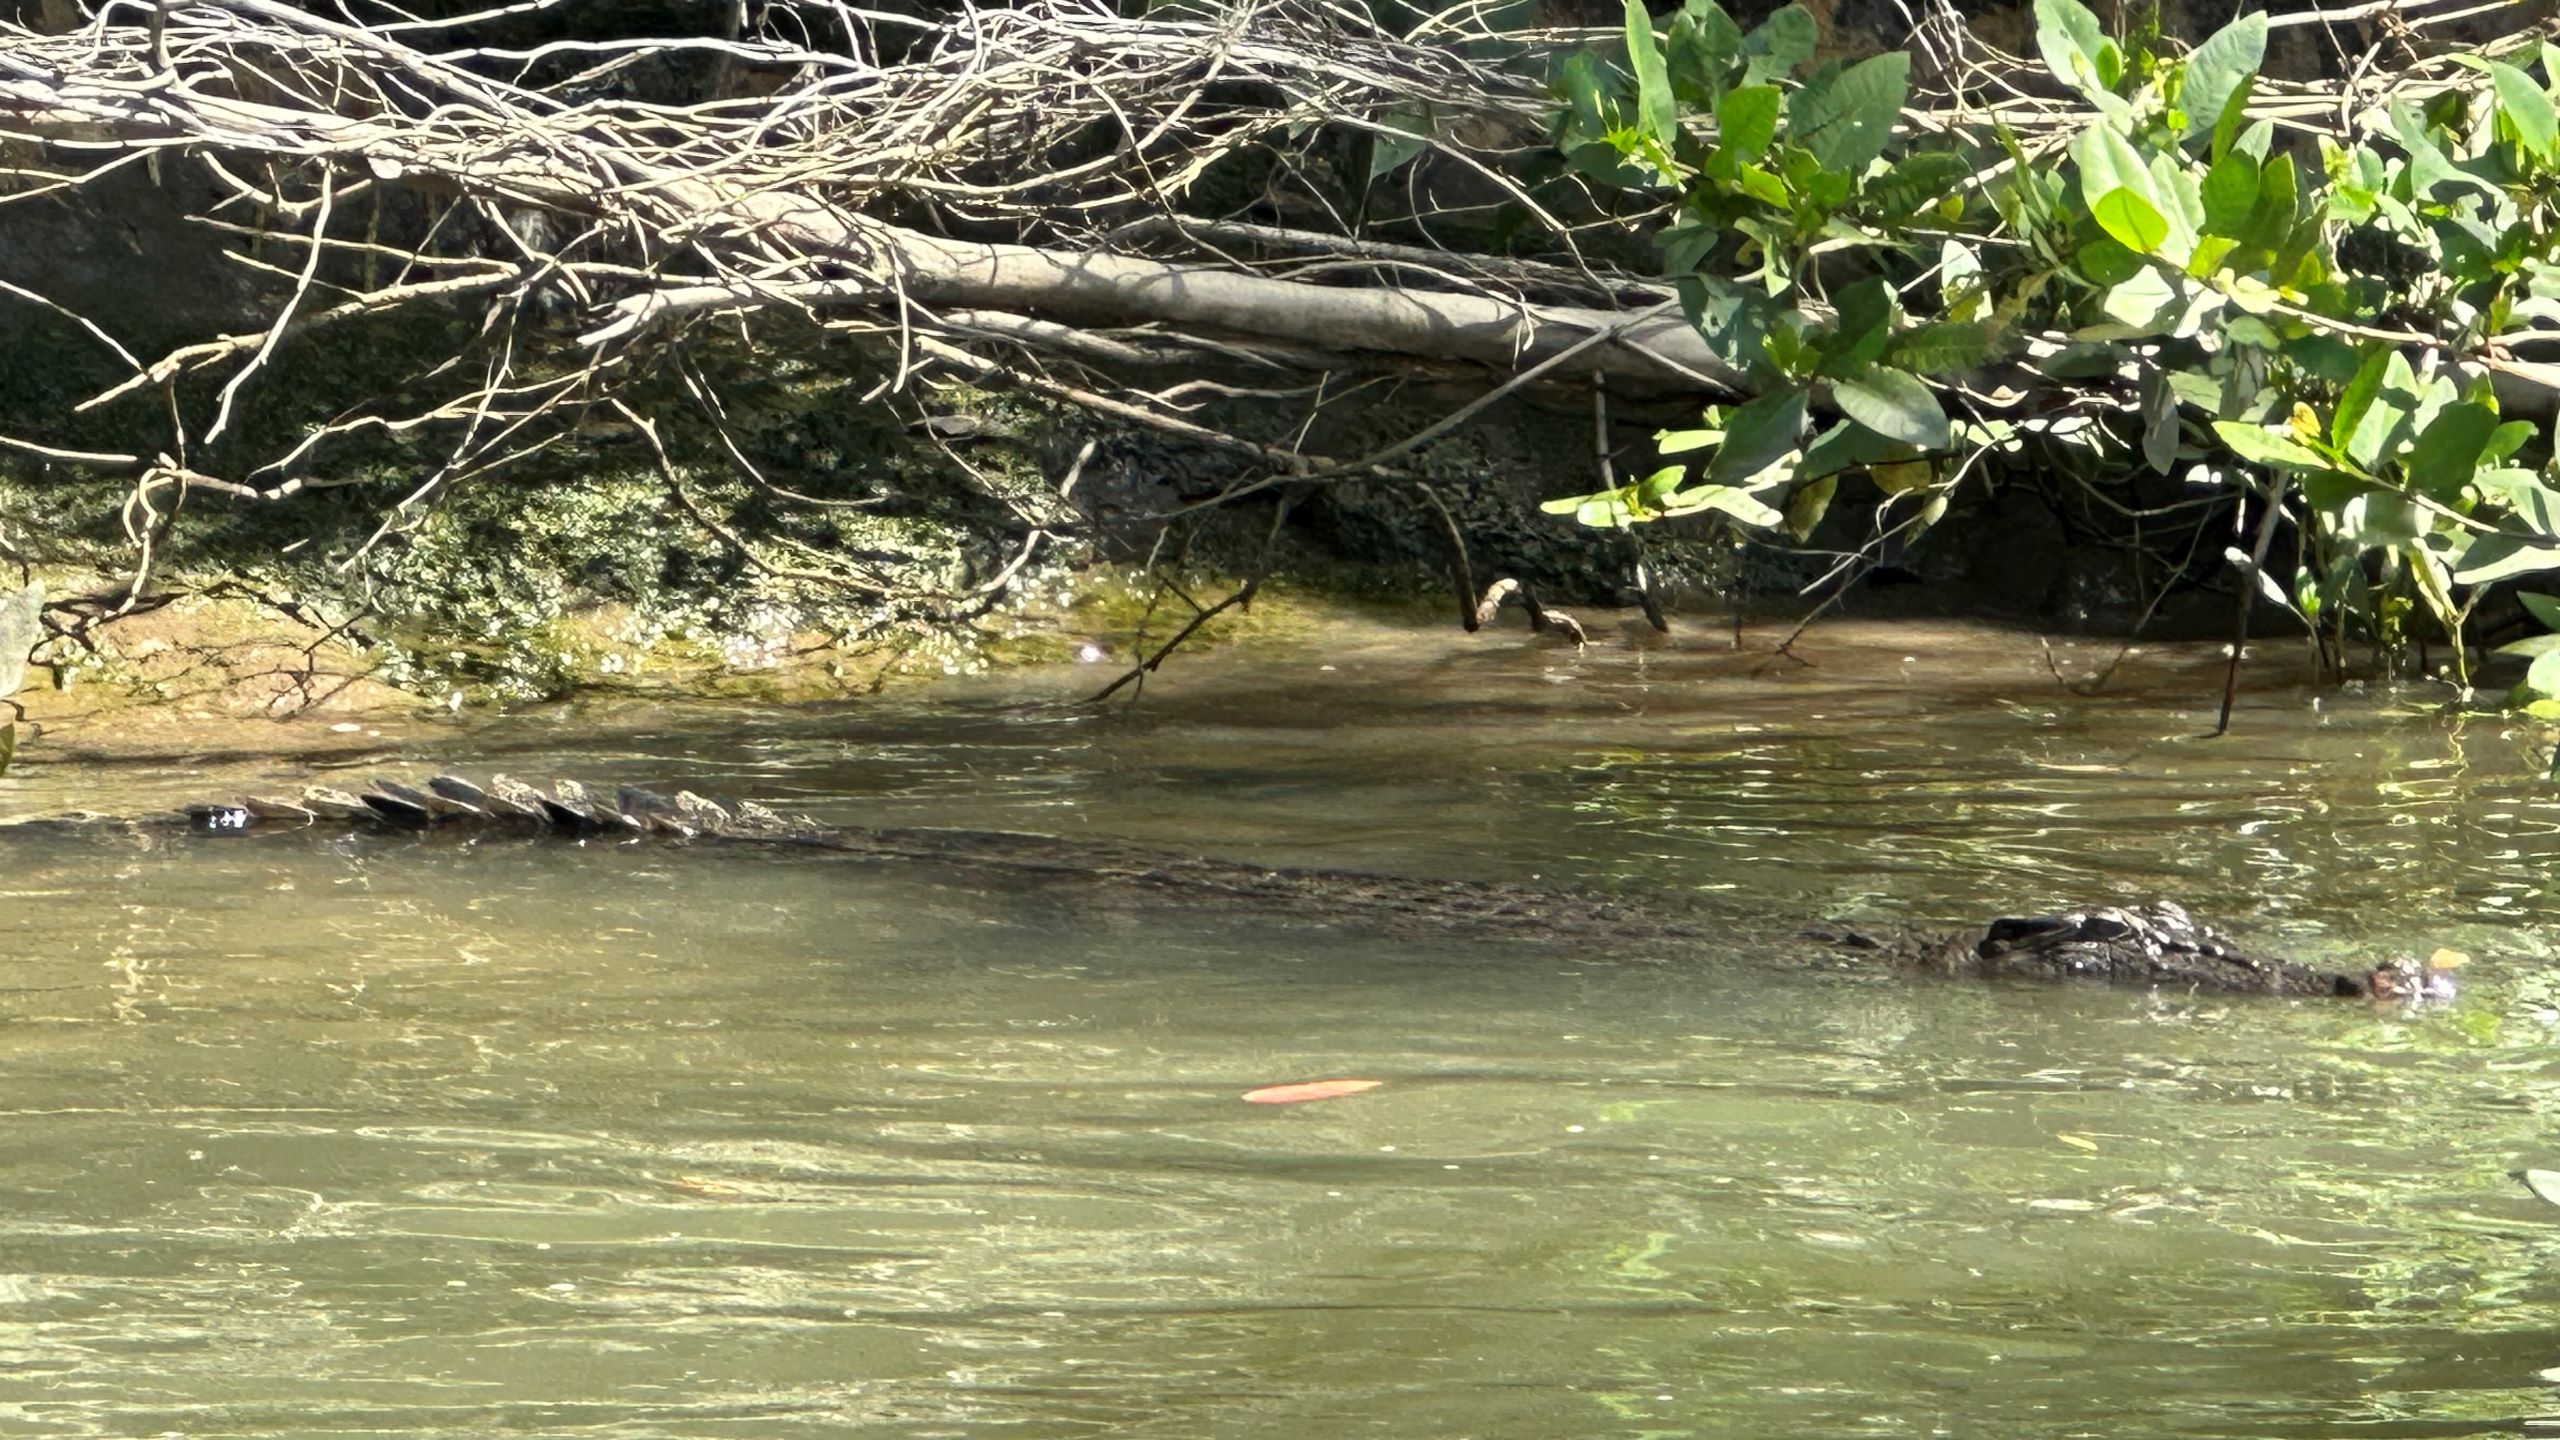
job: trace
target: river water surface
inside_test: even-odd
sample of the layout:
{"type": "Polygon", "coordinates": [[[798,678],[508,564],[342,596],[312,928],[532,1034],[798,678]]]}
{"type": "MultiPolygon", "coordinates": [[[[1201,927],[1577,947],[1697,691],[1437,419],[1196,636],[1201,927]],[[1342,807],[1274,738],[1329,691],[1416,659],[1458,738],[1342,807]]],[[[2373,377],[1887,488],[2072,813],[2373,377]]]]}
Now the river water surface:
{"type": "MultiPolygon", "coordinates": [[[[2560,1366],[2560,1218],[2505,1173],[2560,1162],[2559,799],[2529,735],[2398,699],[2262,687],[2228,739],[2203,740],[2219,672],[2204,652],[2136,655],[2098,699],[2062,689],[2029,637],[1961,629],[1838,626],[1774,670],[1710,649],[1570,653],[1387,626],[1177,665],[1135,709],[1057,707],[1093,675],[1033,676],[821,711],[622,707],[487,721],[435,740],[387,740],[369,768],[671,782],[846,820],[983,826],[1118,839],[1245,859],[1613,888],[1742,916],[1730,944],[1584,946],[1389,937],[1323,923],[1116,904],[1090,893],[760,848],[0,827],[0,1435],[1286,1437],[2429,1435],[2507,1429],[2555,1404],[2543,1372],[2560,1366]],[[1929,982],[1787,963],[1792,928],[1822,916],[1938,920],[2165,894],[2263,947],[2342,964],[2449,945],[2473,955],[2462,1000],[2435,1010],[1929,982]],[[1296,1107],[1242,1104],[1247,1088],[1329,1076],[1385,1081],[1362,1096],[1296,1107]]],[[[116,810],[357,775],[222,758],[147,767],[66,763],[35,744],[0,790],[0,815],[116,810]]],[[[2066,674],[2108,654],[2060,648],[2066,674]]]]}

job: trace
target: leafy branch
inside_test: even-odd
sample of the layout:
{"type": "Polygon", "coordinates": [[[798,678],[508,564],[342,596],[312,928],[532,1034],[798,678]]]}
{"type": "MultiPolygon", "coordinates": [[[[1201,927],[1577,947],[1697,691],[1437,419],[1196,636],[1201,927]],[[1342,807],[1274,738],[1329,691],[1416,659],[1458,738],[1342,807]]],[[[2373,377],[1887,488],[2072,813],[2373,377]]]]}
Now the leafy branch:
{"type": "MultiPolygon", "coordinates": [[[[1748,396],[1656,438],[1663,465],[1637,481],[1548,506],[1612,528],[1710,512],[1737,532],[1812,532],[1850,472],[1873,478],[1888,509],[1926,493],[1920,527],[1942,514],[1949,477],[1989,450],[2072,446],[2119,475],[2151,470],[2289,515],[2302,541],[2291,577],[2266,575],[2265,547],[2226,556],[2245,583],[2295,612],[2334,656],[2352,630],[2402,658],[2421,612],[2453,646],[2455,679],[2470,683],[2465,629],[2489,586],[2560,565],[2560,505],[2541,428],[2501,407],[2551,408],[2550,372],[2513,352],[2560,336],[2560,49],[2519,36],[2492,55],[2448,54],[2368,83],[2366,74],[2311,113],[2305,93],[2262,76],[2269,32],[2286,17],[2246,15],[2187,52],[2152,34],[2113,35],[2077,0],[2036,0],[2038,75],[2022,61],[1940,60],[1946,91],[1914,97],[1908,54],[1815,64],[1811,17],[1792,6],[1745,34],[1713,0],[1692,0],[1661,29],[1629,0],[1621,65],[1590,51],[1559,69],[1556,145],[1585,179],[1657,201],[1654,245],[1706,346],[1747,379],[1748,396]],[[2103,423],[2069,426],[1994,419],[1962,402],[1984,365],[2023,356],[2103,423]]],[[[2522,701],[2560,701],[2560,642],[2539,643],[2522,701]]]]}

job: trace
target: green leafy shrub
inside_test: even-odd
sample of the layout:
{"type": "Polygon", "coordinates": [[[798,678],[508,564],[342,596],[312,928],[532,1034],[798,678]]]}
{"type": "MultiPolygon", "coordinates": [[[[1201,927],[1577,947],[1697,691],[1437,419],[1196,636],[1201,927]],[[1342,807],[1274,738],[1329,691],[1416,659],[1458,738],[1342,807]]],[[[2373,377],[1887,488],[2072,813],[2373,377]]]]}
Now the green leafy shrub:
{"type": "MultiPolygon", "coordinates": [[[[1711,512],[1740,531],[1811,531],[1849,470],[1870,474],[1907,529],[1933,523],[1951,486],[1985,453],[2034,445],[2081,447],[2121,475],[2146,467],[2282,510],[2301,537],[2290,583],[2235,544],[2227,561],[2335,647],[2353,630],[2401,656],[2419,614],[2452,642],[2457,678],[2468,683],[2465,628],[2489,586],[2560,565],[2560,504],[2539,427],[2501,414],[2495,374],[2532,373],[2500,348],[2525,328],[2560,324],[2560,48],[2523,40],[2442,80],[2410,81],[2340,119],[2278,131],[2259,102],[2267,20],[2248,15],[2184,54],[2147,35],[2113,37],[2078,0],[2036,0],[2038,55],[2060,100],[2011,115],[1912,105],[1906,55],[1816,64],[1812,18],[1793,6],[1746,34],[1711,0],[1693,0],[1662,29],[1629,0],[1623,66],[1586,52],[1560,71],[1555,142],[1583,178],[1659,201],[1656,247],[1700,334],[1750,391],[1658,439],[1663,466],[1624,486],[1556,501],[1548,508],[1605,527],[1711,512]],[[2059,425],[2015,399],[2056,390],[2093,424],[2059,425]]],[[[2560,700],[2560,638],[2541,637],[2520,700],[2560,700]]]]}

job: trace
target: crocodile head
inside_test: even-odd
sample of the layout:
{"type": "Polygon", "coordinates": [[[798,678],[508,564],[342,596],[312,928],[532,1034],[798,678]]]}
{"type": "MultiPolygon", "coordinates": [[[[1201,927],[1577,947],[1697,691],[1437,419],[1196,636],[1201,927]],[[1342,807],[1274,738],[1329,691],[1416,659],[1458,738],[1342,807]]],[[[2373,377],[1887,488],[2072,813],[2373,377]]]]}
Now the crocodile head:
{"type": "Polygon", "coordinates": [[[2451,1000],[2457,993],[2458,987],[2453,969],[2404,955],[2375,968],[2368,977],[2368,991],[2374,998],[2419,1003],[2451,1000]]]}
{"type": "Polygon", "coordinates": [[[1960,959],[1964,967],[1981,973],[2053,978],[2084,976],[2129,982],[2289,994],[2369,995],[2381,999],[2428,1001],[2451,998],[2455,988],[2450,970],[2404,958],[2362,973],[2328,971],[2251,954],[2219,937],[2171,901],[2153,901],[2130,907],[2099,906],[2055,915],[1995,919],[1960,959]]]}
{"type": "Polygon", "coordinates": [[[1972,953],[1991,970],[2005,973],[2100,976],[2119,979],[2171,979],[2181,970],[2219,971],[2229,967],[2245,973],[2267,967],[2232,949],[2173,902],[2153,901],[2135,907],[2095,906],[2054,915],[2000,918],[1989,923],[1972,953]]]}

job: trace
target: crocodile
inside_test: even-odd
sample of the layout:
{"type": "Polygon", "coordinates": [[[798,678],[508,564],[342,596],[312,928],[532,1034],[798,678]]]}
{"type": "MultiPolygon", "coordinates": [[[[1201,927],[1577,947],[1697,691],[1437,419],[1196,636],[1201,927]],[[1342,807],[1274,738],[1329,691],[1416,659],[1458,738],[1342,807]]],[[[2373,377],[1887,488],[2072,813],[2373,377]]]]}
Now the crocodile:
{"type": "MultiPolygon", "coordinates": [[[[547,790],[500,775],[486,785],[441,774],[416,786],[386,778],[359,792],[314,785],[292,799],[258,796],[185,808],[189,826],[208,835],[237,836],[334,826],[476,835],[495,830],[595,840],[734,841],[806,848],[873,860],[924,862],[1001,873],[1012,879],[1107,883],[1128,890],[1401,934],[1498,933],[1552,940],[1709,942],[1731,934],[1732,925],[1700,910],[1561,888],[1405,877],[1337,869],[1277,867],[1180,855],[1128,845],[1003,831],[822,825],[750,802],[727,806],[686,790],[668,796],[629,786],[606,792],[564,779],[547,790]]],[[[2212,992],[2436,1001],[2453,993],[2447,971],[2402,958],[2362,971],[2332,970],[2256,955],[2214,933],[2171,901],[2092,907],[2046,915],[2001,918],[1957,934],[1836,928],[1808,930],[1803,937],[1831,953],[1855,955],[1909,972],[1956,977],[2100,981],[2212,992]]]]}
{"type": "Polygon", "coordinates": [[[2051,979],[2086,978],[2114,983],[2184,987],[2210,991],[2306,995],[2367,996],[2388,1000],[2431,1001],[2451,998],[2456,986],[2450,969],[2403,956],[2361,973],[2326,970],[2252,954],[2195,921],[2183,907],[2164,899],[2131,906],[2095,906],[2055,914],[1995,919],[1985,926],[1951,935],[1878,937],[1854,928],[1816,933],[1842,949],[1874,951],[1907,968],[1946,976],[2051,979]]]}

